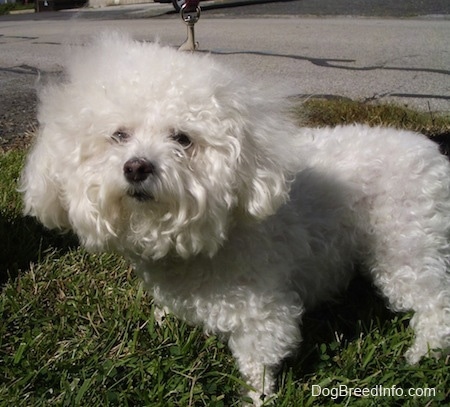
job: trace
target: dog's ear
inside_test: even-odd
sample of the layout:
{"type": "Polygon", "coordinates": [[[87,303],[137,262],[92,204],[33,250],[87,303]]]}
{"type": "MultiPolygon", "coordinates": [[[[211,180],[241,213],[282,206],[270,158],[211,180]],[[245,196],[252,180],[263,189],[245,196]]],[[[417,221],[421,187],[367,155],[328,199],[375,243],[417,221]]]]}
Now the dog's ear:
{"type": "Polygon", "coordinates": [[[62,160],[51,155],[51,149],[44,144],[47,138],[41,133],[37,141],[29,155],[21,177],[19,191],[23,193],[24,205],[24,214],[36,217],[43,225],[50,229],[56,228],[64,230],[69,228],[69,223],[66,209],[63,204],[63,194],[58,177],[58,170],[55,165],[62,160]]]}
{"type": "Polygon", "coordinates": [[[289,183],[286,179],[286,174],[284,169],[271,153],[261,146],[260,143],[252,138],[247,138],[241,155],[242,163],[240,171],[243,182],[243,188],[240,188],[239,195],[239,200],[241,208],[248,215],[257,220],[261,220],[275,213],[282,204],[287,201],[289,190],[289,183]]]}
{"type": "Polygon", "coordinates": [[[260,167],[256,172],[249,185],[250,189],[244,198],[244,202],[247,213],[256,219],[261,220],[275,213],[279,207],[286,201],[287,193],[286,183],[282,174],[270,172],[270,173],[260,167]]]}

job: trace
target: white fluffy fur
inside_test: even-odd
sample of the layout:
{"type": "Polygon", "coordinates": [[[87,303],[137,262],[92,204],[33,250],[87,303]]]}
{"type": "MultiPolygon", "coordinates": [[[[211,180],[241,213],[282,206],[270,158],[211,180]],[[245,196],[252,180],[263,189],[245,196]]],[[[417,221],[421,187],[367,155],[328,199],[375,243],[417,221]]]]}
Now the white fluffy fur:
{"type": "Polygon", "coordinates": [[[130,259],[157,303],[185,320],[226,337],[246,381],[255,390],[250,392],[256,406],[260,404],[260,395],[274,393],[274,373],[281,360],[294,352],[301,341],[300,324],[304,310],[345,287],[353,274],[353,264],[362,264],[395,311],[415,310],[411,325],[415,331],[415,340],[406,356],[414,364],[431,349],[450,346],[449,230],[450,226],[450,166],[433,142],[416,133],[362,126],[316,129],[298,128],[283,119],[279,108],[262,93],[219,65],[211,57],[180,53],[154,44],[136,42],[122,35],[104,34],[90,46],[74,52],[68,64],[66,81],[41,90],[38,138],[30,154],[22,178],[26,214],[35,216],[48,228],[73,229],[89,250],[116,250],[130,259]],[[155,170],[141,183],[129,183],[124,175],[124,163],[136,157],[150,161],[155,170]],[[173,135],[181,132],[189,136],[192,146],[181,145],[173,135]],[[118,129],[130,137],[123,139],[111,138],[118,129]],[[139,200],[132,196],[136,191],[148,197],[139,200]]]}

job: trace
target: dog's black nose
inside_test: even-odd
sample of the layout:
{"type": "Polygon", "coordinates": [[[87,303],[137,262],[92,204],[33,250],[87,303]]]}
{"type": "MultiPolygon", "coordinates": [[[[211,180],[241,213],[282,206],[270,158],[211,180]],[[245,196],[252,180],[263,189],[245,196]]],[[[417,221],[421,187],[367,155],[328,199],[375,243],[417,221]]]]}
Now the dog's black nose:
{"type": "Polygon", "coordinates": [[[155,169],[154,165],[151,162],[144,158],[133,158],[125,162],[123,169],[124,175],[126,179],[130,182],[140,182],[146,180],[150,174],[154,173],[155,169]]]}

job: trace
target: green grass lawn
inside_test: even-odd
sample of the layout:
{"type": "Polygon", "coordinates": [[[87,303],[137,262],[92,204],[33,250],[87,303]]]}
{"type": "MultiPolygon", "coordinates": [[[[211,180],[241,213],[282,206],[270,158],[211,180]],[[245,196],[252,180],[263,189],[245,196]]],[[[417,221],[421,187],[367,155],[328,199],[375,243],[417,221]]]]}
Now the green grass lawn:
{"type": "Polygon", "coordinates": [[[29,10],[33,10],[35,6],[34,3],[27,4],[13,3],[9,2],[5,4],[0,4],[0,16],[3,15],[10,14],[11,12],[18,11],[29,10]]]}
{"type": "MultiPolygon", "coordinates": [[[[154,323],[152,302],[123,258],[108,254],[89,254],[79,247],[75,238],[69,235],[61,236],[43,229],[31,219],[22,217],[20,197],[15,188],[25,155],[24,149],[16,149],[0,155],[0,314],[0,407],[7,406],[237,406],[241,401],[239,393],[243,383],[229,351],[216,337],[207,337],[199,329],[189,327],[169,316],[161,327],[154,323]]],[[[446,406],[450,397],[450,362],[448,357],[439,361],[428,359],[413,367],[406,365],[402,356],[413,338],[408,325],[409,315],[394,315],[385,310],[382,302],[366,282],[357,280],[350,287],[347,295],[308,314],[304,322],[304,344],[296,357],[286,361],[280,372],[277,406],[446,406]],[[312,391],[318,387],[331,392],[340,385],[344,389],[398,389],[389,397],[352,397],[315,396],[312,391]],[[409,389],[431,389],[432,395],[408,396],[409,389]]],[[[301,118],[314,125],[347,123],[357,121],[419,129],[431,136],[442,137],[450,131],[450,119],[389,107],[377,107],[342,101],[308,101],[301,118]]]]}

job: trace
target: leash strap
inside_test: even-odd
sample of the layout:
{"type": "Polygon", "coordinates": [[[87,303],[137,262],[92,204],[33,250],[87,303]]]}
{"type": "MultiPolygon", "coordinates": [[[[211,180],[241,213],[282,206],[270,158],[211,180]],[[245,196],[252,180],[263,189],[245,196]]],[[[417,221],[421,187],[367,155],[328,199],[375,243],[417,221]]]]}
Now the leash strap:
{"type": "Polygon", "coordinates": [[[184,5],[182,6],[184,7],[186,12],[196,12],[198,7],[199,7],[199,0],[186,0],[184,5]]]}

